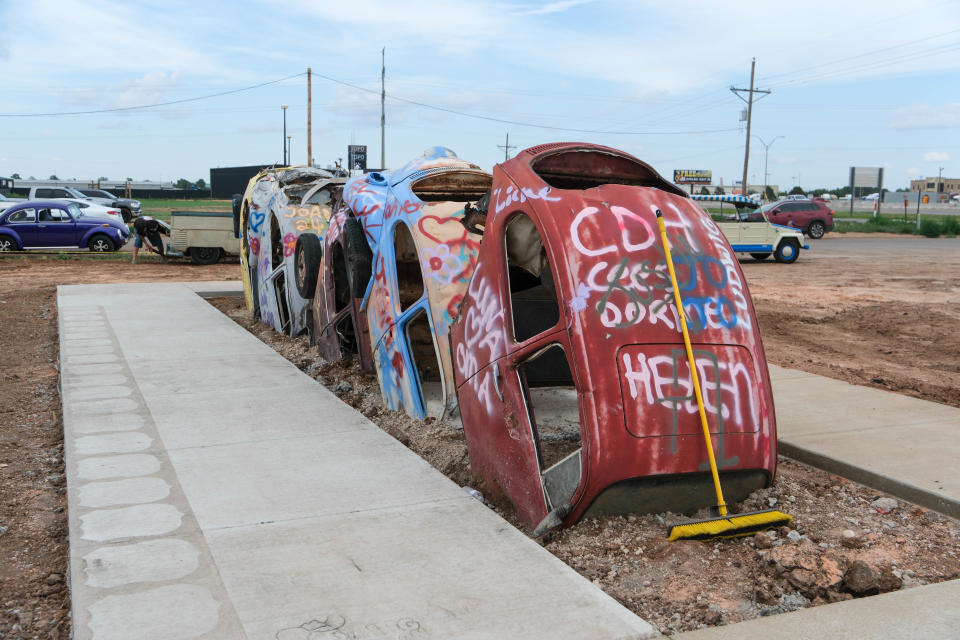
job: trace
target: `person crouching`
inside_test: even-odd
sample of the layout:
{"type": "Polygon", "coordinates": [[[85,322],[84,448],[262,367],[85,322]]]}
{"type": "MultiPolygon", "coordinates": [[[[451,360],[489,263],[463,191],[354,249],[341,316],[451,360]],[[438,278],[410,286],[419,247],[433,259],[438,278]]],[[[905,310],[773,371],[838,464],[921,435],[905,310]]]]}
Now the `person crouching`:
{"type": "Polygon", "coordinates": [[[136,264],[139,251],[145,244],[149,250],[160,255],[165,263],[166,259],[160,233],[167,233],[157,220],[149,216],[143,216],[135,219],[134,226],[135,236],[131,264],[136,264]]]}

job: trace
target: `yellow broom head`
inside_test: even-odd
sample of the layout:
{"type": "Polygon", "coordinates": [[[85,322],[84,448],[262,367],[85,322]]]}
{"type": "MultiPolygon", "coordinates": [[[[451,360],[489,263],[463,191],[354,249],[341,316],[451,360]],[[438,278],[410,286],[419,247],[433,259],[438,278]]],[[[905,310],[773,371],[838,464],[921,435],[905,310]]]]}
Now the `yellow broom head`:
{"type": "Polygon", "coordinates": [[[790,515],[783,513],[778,510],[765,510],[737,514],[697,521],[693,521],[672,526],[669,531],[668,541],[674,541],[679,539],[700,540],[709,540],[729,538],[751,535],[759,531],[771,528],[790,524],[793,519],[790,515]]]}

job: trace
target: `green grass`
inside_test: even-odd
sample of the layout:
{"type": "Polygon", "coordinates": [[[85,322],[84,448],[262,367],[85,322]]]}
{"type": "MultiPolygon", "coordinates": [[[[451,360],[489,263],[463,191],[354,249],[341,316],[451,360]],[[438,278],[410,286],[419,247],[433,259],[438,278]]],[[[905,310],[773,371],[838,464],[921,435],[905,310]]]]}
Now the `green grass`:
{"type": "Polygon", "coordinates": [[[960,217],[952,215],[944,215],[922,214],[920,228],[918,229],[915,217],[911,216],[905,222],[902,215],[894,215],[882,214],[876,218],[871,218],[864,222],[857,222],[835,219],[835,232],[876,232],[918,235],[934,238],[939,236],[954,237],[960,233],[960,217]]]}
{"type": "Polygon", "coordinates": [[[208,211],[232,211],[232,200],[215,200],[206,198],[204,199],[141,199],[142,215],[146,215],[169,222],[171,210],[208,211]]]}

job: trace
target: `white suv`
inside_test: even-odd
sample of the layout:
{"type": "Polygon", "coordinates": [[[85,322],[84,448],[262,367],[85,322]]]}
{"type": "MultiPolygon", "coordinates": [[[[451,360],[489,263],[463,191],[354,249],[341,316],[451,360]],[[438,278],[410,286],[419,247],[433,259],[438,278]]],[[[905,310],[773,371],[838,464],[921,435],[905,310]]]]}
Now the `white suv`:
{"type": "MultiPolygon", "coordinates": [[[[773,255],[776,261],[787,264],[795,262],[799,256],[800,249],[809,249],[809,245],[804,244],[803,232],[796,228],[770,223],[762,210],[749,212],[738,210],[736,214],[716,222],[736,253],[748,253],[757,260],[764,260],[773,255]]],[[[736,202],[745,202],[741,196],[694,196],[694,200],[701,200],[736,202]]]]}

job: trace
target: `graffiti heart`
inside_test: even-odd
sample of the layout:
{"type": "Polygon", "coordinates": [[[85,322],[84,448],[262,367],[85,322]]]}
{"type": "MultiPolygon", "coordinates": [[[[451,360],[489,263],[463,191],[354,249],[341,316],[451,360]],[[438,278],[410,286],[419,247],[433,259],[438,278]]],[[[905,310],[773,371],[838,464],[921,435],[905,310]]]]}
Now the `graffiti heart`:
{"type": "Polygon", "coordinates": [[[259,233],[262,226],[264,222],[266,217],[265,213],[257,211],[253,211],[250,215],[250,226],[251,230],[255,233],[259,233]]]}

